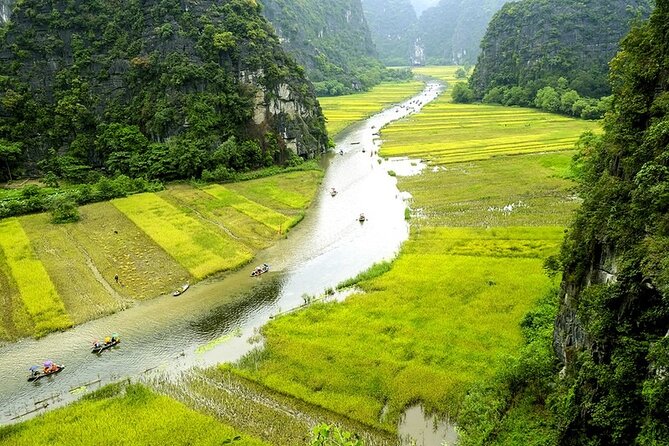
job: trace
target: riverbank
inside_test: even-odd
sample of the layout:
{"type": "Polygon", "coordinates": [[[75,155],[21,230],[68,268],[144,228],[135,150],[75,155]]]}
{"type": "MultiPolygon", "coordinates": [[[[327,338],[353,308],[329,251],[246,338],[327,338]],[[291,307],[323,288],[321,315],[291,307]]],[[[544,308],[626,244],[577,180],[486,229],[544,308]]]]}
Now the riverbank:
{"type": "Polygon", "coordinates": [[[84,206],[79,209],[81,220],[75,223],[54,225],[47,214],[37,214],[0,220],[0,300],[2,307],[0,322],[0,341],[9,341],[28,336],[38,337],[125,309],[139,301],[170,293],[185,283],[192,284],[209,276],[236,269],[250,262],[256,253],[283,237],[302,217],[317,193],[323,171],[311,169],[237,183],[199,187],[187,184],[174,184],[157,193],[146,193],[84,206]]]}

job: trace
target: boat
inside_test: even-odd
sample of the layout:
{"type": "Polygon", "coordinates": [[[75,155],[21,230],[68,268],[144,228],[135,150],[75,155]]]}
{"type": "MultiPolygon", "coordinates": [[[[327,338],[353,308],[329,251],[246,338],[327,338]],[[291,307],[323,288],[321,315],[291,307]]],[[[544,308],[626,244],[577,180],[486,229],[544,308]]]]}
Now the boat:
{"type": "Polygon", "coordinates": [[[119,344],[120,342],[120,337],[115,333],[110,337],[105,339],[104,343],[95,342],[92,349],[92,353],[100,353],[105,350],[119,344]]]}
{"type": "Polygon", "coordinates": [[[63,365],[58,365],[50,361],[46,361],[43,367],[33,366],[29,368],[30,374],[28,378],[29,382],[36,381],[44,377],[52,375],[57,373],[66,367],[63,365]]]}
{"type": "Polygon", "coordinates": [[[358,220],[361,224],[362,223],[367,220],[367,219],[363,213],[362,212],[358,218],[358,220]]]}
{"type": "Polygon", "coordinates": [[[251,276],[256,277],[254,276],[259,276],[269,271],[271,267],[266,263],[261,264],[263,265],[258,266],[252,271],[251,276]]]}
{"type": "Polygon", "coordinates": [[[331,189],[330,193],[332,197],[336,196],[338,192],[334,189],[336,188],[331,188],[331,189]]]}
{"type": "Polygon", "coordinates": [[[180,287],[182,288],[176,290],[172,293],[175,297],[180,295],[184,293],[189,288],[189,284],[187,283],[180,287]]]}

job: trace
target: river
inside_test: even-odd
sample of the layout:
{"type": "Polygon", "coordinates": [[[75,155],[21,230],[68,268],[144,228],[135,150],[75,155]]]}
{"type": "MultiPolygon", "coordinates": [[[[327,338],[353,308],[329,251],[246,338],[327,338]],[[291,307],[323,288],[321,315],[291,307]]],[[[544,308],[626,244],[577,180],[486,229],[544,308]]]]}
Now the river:
{"type": "Polygon", "coordinates": [[[406,204],[389,170],[401,170],[408,167],[408,161],[378,162],[378,129],[415,111],[439,96],[442,86],[431,81],[419,95],[352,126],[337,137],[335,153],[324,159],[326,172],[320,192],[304,219],[287,237],[257,256],[257,263],[268,262],[272,271],[257,278],[249,277],[251,267],[196,284],[180,297],[165,296],[139,303],[122,312],[78,326],[65,332],[52,334],[38,340],[27,339],[0,347],[0,408],[0,424],[23,419],[20,415],[35,409],[36,403],[46,399],[50,407],[56,407],[76,399],[74,390],[97,379],[102,384],[157,369],[163,373],[180,372],[196,366],[205,367],[221,362],[237,360],[254,346],[247,341],[271,316],[303,304],[303,294],[317,295],[366,269],[374,263],[393,258],[410,233],[404,215],[406,204]],[[31,383],[26,381],[28,367],[47,359],[66,365],[62,373],[31,383]],[[90,350],[91,341],[117,331],[123,339],[119,347],[95,356],[90,350]],[[368,218],[363,224],[358,221],[360,212],[368,218]],[[334,197],[329,194],[333,186],[338,192],[334,197]]]}

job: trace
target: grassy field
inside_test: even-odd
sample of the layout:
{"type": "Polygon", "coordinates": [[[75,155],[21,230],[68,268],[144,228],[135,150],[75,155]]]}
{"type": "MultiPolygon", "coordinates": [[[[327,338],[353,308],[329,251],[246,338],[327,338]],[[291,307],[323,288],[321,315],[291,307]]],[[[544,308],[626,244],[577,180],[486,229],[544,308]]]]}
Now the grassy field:
{"type": "Polygon", "coordinates": [[[7,300],[11,307],[3,309],[13,314],[15,309],[13,304],[18,300],[14,293],[18,292],[23,308],[29,317],[29,323],[23,314],[19,314],[19,327],[24,328],[28,325],[36,336],[41,336],[49,332],[65,329],[72,325],[72,321],[66,313],[64,305],[43,265],[37,257],[31,245],[30,240],[23,229],[19,219],[11,218],[0,221],[0,249],[3,253],[4,266],[2,271],[8,271],[15,286],[13,294],[10,290],[7,300]]]}
{"type": "Polygon", "coordinates": [[[126,307],[135,301],[167,293],[181,285],[220,271],[231,269],[248,262],[257,251],[267,247],[284,235],[287,230],[302,219],[306,209],[316,195],[323,173],[319,170],[303,170],[222,186],[213,186],[202,189],[183,184],[171,185],[158,194],[142,194],[111,202],[91,204],[80,208],[81,220],[73,224],[53,225],[48,214],[38,214],[0,221],[0,340],[11,340],[30,335],[40,335],[105,315],[126,307]]]}
{"type": "Polygon", "coordinates": [[[378,112],[391,105],[413,96],[422,90],[424,83],[416,81],[409,82],[384,83],[376,86],[366,93],[333,97],[320,97],[319,101],[327,119],[326,127],[330,135],[334,136],[352,123],[362,120],[378,112]]]}
{"type": "MultiPolygon", "coordinates": [[[[455,83],[465,81],[462,79],[456,79],[456,72],[459,67],[457,66],[424,66],[422,67],[412,67],[412,72],[417,75],[432,77],[440,80],[446,83],[451,86],[455,83]]],[[[447,90],[445,94],[450,94],[447,90]]]]}
{"type": "Polygon", "coordinates": [[[153,393],[139,385],[130,385],[126,387],[111,385],[87,397],[82,401],[46,414],[29,421],[15,425],[0,427],[0,444],[14,446],[44,444],[77,446],[82,445],[213,445],[229,444],[253,446],[267,445],[266,443],[246,435],[241,434],[232,428],[204,415],[200,414],[169,398],[153,393]]]}

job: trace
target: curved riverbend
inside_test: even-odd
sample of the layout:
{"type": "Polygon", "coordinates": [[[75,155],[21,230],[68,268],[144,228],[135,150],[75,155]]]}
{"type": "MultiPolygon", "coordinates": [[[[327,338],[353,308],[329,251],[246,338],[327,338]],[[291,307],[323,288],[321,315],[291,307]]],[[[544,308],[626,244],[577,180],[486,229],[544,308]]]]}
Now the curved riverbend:
{"type": "Polygon", "coordinates": [[[163,373],[178,373],[196,366],[207,366],[226,361],[234,361],[254,347],[247,341],[272,315],[302,305],[304,293],[316,295],[384,259],[391,259],[408,236],[408,226],[404,219],[405,202],[397,189],[395,180],[372,153],[378,150],[377,129],[416,111],[440,95],[442,85],[431,81],[419,95],[354,125],[339,135],[334,156],[330,156],[321,192],[304,220],[284,239],[258,256],[258,263],[267,262],[273,267],[269,273],[257,278],[248,277],[251,267],[191,286],[181,297],[164,296],[138,304],[128,310],[37,340],[28,339],[0,347],[0,407],[0,422],[4,423],[43,404],[44,399],[52,407],[72,401],[84,384],[100,380],[100,384],[158,369],[163,373]],[[67,365],[63,373],[31,383],[26,381],[27,367],[49,359],[67,365]],[[89,345],[93,339],[104,336],[119,331],[122,341],[119,346],[97,355],[90,353],[89,345]],[[357,218],[363,211],[368,220],[361,224],[357,218]],[[333,186],[339,192],[333,198],[329,191],[333,186]]]}

